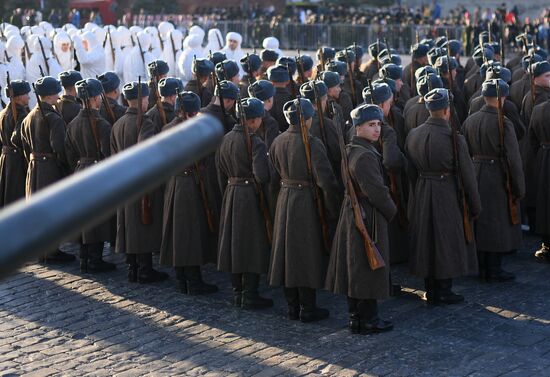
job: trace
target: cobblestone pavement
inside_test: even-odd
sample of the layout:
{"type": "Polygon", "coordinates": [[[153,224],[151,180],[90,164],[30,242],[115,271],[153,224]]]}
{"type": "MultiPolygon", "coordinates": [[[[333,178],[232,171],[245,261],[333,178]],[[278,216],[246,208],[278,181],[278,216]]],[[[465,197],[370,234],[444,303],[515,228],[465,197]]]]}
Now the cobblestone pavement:
{"type": "Polygon", "coordinates": [[[550,375],[550,312],[549,287],[550,266],[537,263],[531,255],[539,240],[528,237],[525,249],[506,259],[505,267],[518,275],[517,282],[500,284],[480,283],[475,277],[456,280],[456,290],[466,296],[466,304],[444,307],[427,307],[419,298],[423,282],[408,276],[405,266],[398,266],[394,274],[407,288],[402,296],[381,303],[381,313],[395,322],[395,331],[371,336],[351,335],[346,328],[346,308],[345,299],[322,292],[318,304],[331,309],[331,319],[315,324],[304,324],[286,319],[284,300],[281,290],[262,287],[263,294],[275,297],[274,309],[254,312],[235,309],[230,304],[230,283],[227,275],[208,269],[204,279],[216,282],[222,290],[212,296],[192,297],[183,295],[176,290],[173,271],[170,281],[154,285],[139,285],[126,283],[122,255],[109,255],[107,259],[118,263],[118,272],[96,276],[80,274],[77,263],[64,267],[31,264],[0,284],[0,376],[17,375],[131,376],[218,375],[268,376],[327,375],[350,376],[356,375],[439,376],[507,376],[550,375]]]}

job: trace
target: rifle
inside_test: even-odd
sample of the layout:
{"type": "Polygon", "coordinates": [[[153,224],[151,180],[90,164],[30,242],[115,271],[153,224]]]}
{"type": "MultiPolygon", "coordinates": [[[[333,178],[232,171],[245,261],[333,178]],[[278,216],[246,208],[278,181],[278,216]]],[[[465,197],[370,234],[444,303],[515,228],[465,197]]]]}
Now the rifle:
{"type": "Polygon", "coordinates": [[[325,60],[324,53],[321,47],[319,47],[318,52],[319,50],[319,54],[320,62],[318,66],[317,65],[316,79],[319,78],[320,75],[322,71],[324,71],[325,64],[325,60]]]}
{"type": "Polygon", "coordinates": [[[301,60],[301,57],[299,49],[298,51],[298,55],[295,59],[296,64],[298,73],[298,77],[300,81],[300,84],[302,84],[306,82],[305,74],[301,60]]]}
{"type": "Polygon", "coordinates": [[[298,96],[297,101],[297,111],[300,128],[305,151],[306,160],[309,180],[312,188],[313,197],[316,204],[318,214],[325,248],[326,253],[330,252],[331,246],[331,241],[330,239],[328,225],[325,218],[325,213],[324,206],[320,190],[314,180],[312,170],[311,151],[309,141],[309,133],[302,115],[302,110],[300,100],[302,99],[298,96]]]}
{"type": "Polygon", "coordinates": [[[293,98],[296,98],[298,94],[296,88],[296,84],[293,77],[290,66],[291,65],[287,63],[287,69],[289,76],[291,92],[293,98]]]}
{"type": "Polygon", "coordinates": [[[356,93],[354,73],[352,70],[351,64],[347,50],[345,50],[346,56],[346,62],[348,70],[348,74],[350,82],[351,95],[352,99],[353,106],[354,108],[357,106],[357,102],[356,93]]]}
{"type": "MultiPolygon", "coordinates": [[[[116,118],[112,109],[110,106],[104,91],[101,92],[101,97],[102,103],[111,121],[111,125],[112,125],[116,122],[116,118]]],[[[95,78],[99,80],[98,76],[95,78]]]]}
{"type": "Polygon", "coordinates": [[[157,28],[157,35],[159,39],[161,51],[165,50],[164,49],[164,42],[161,35],[159,30],[157,28]]]}
{"type": "MultiPolygon", "coordinates": [[[[355,190],[349,169],[348,157],[346,152],[344,139],[342,131],[340,127],[336,127],[337,131],[338,141],[340,149],[342,161],[342,173],[344,184],[346,189],[346,193],[349,197],[353,212],[355,224],[363,240],[366,255],[371,269],[376,270],[380,268],[385,267],[385,263],[379,251],[370,236],[363,220],[362,209],[359,203],[356,191],[355,190]]],[[[338,116],[339,116],[335,107],[334,102],[332,102],[332,112],[338,116]]]]}
{"type": "Polygon", "coordinates": [[[509,214],[511,224],[514,225],[520,224],[520,215],[517,200],[513,197],[510,170],[506,150],[504,143],[504,118],[501,99],[500,85],[497,84],[497,98],[498,102],[497,107],[498,118],[499,138],[501,149],[501,160],[505,177],[505,186],[507,194],[509,214]]]}
{"type": "Polygon", "coordinates": [[[41,65],[39,65],[39,69],[41,77],[45,77],[45,75],[43,69],[41,65]]]}
{"type": "Polygon", "coordinates": [[[86,88],[83,88],[85,92],[84,101],[84,106],[88,116],[88,122],[95,142],[97,159],[99,161],[101,158],[101,146],[95,117],[93,117],[89,100],[90,99],[86,88]]]}
{"type": "MultiPolygon", "coordinates": [[[[200,170],[199,162],[194,162],[194,168],[196,181],[198,182],[199,188],[200,193],[203,204],[204,209],[206,216],[209,230],[212,234],[216,234],[217,228],[215,222],[215,218],[211,209],[210,209],[208,196],[207,194],[205,182],[200,170]]],[[[187,114],[184,111],[183,121],[188,120],[187,114]]],[[[181,95],[177,92],[179,97],[181,95]]]]}
{"type": "Polygon", "coordinates": [[[140,37],[136,37],[139,50],[142,62],[144,66],[144,71],[147,72],[147,64],[146,64],[144,55],[145,53],[142,48],[139,38],[140,37]]]}
{"type": "MultiPolygon", "coordinates": [[[[153,223],[153,219],[152,215],[150,198],[148,194],[145,194],[140,201],[140,218],[142,225],[149,225],[153,223]]],[[[138,91],[137,116],[136,123],[138,139],[142,124],[142,102],[141,93],[142,95],[141,86],[141,76],[138,76],[138,91]]]]}
{"type": "MultiPolygon", "coordinates": [[[[196,78],[197,82],[197,89],[199,93],[198,94],[201,100],[201,104],[203,100],[203,87],[198,75],[195,73],[196,78]]],[[[197,65],[196,64],[196,55],[194,55],[193,58],[193,66],[197,65]]]]}
{"type": "Polygon", "coordinates": [[[38,40],[42,55],[45,63],[46,69],[48,73],[48,76],[50,73],[50,69],[48,61],[48,59],[46,56],[44,48],[41,40],[39,36],[38,39],[38,40]]]}
{"type": "Polygon", "coordinates": [[[10,106],[12,111],[12,115],[14,124],[14,129],[16,128],[17,124],[17,109],[16,104],[14,101],[14,96],[13,89],[11,85],[10,74],[8,70],[7,73],[7,87],[8,97],[10,100],[10,106]]]}
{"type": "MultiPolygon", "coordinates": [[[[449,45],[448,43],[447,54],[447,65],[449,76],[449,88],[452,94],[452,92],[454,87],[453,76],[451,70],[450,64],[451,58],[449,45]]],[[[446,37],[449,42],[449,33],[447,28],[446,33],[446,37]]]]}
{"type": "Polygon", "coordinates": [[[239,108],[240,118],[239,116],[239,121],[243,129],[246,144],[250,170],[254,184],[254,188],[260,209],[262,213],[264,220],[268,242],[271,243],[272,239],[272,231],[273,227],[271,217],[265,198],[261,185],[257,182],[253,175],[253,158],[252,143],[249,132],[248,127],[246,124],[246,116],[242,107],[241,100],[239,95],[237,99],[237,105],[239,108]]]}
{"type": "Polygon", "coordinates": [[[175,43],[173,39],[172,33],[171,32],[169,33],[171,44],[174,60],[175,63],[177,64],[176,60],[177,50],[175,46],[175,43]]]}
{"type": "MultiPolygon", "coordinates": [[[[227,117],[227,112],[225,108],[224,100],[222,94],[222,89],[219,81],[214,70],[212,73],[212,78],[214,82],[214,84],[218,89],[218,96],[222,113],[224,119],[223,120],[224,127],[227,131],[228,130],[227,117]]],[[[225,69],[223,63],[224,62],[220,62],[223,72],[225,77],[225,69]]]]}
{"type": "Polygon", "coordinates": [[[325,147],[328,147],[327,143],[327,139],[325,126],[324,121],[324,114],[322,110],[322,106],[320,96],[319,98],[318,93],[315,81],[314,81],[310,84],[312,85],[315,99],[315,104],[317,109],[317,113],[319,118],[319,125],[321,133],[322,140],[325,147]]]}
{"type": "Polygon", "coordinates": [[[110,28],[107,28],[107,35],[109,40],[111,53],[112,54],[113,64],[113,68],[115,68],[115,62],[116,56],[115,49],[113,45],[112,38],[110,30],[110,28]]]}
{"type": "Polygon", "coordinates": [[[167,122],[166,114],[163,106],[158,88],[158,70],[156,61],[153,62],[154,68],[153,66],[154,71],[152,76],[151,79],[153,83],[156,102],[157,108],[159,112],[159,114],[161,118],[162,126],[164,126],[167,122]]]}
{"type": "MultiPolygon", "coordinates": [[[[461,207],[465,240],[468,243],[472,242],[473,238],[473,233],[470,221],[470,213],[466,198],[463,182],[460,170],[460,167],[458,151],[458,131],[455,125],[454,127],[452,120],[450,123],[451,127],[453,154],[454,167],[456,176],[456,182],[458,194],[459,206],[461,207]]],[[[451,115],[452,118],[452,112],[451,115]]]]}

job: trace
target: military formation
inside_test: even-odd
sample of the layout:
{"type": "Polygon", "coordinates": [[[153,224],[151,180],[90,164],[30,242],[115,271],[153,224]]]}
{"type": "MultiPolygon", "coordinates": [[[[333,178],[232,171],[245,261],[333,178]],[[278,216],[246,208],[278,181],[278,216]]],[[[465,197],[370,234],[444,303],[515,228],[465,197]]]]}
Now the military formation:
{"type": "MultiPolygon", "coordinates": [[[[462,43],[444,36],[421,39],[411,46],[411,63],[403,68],[401,58],[383,39],[368,45],[368,59],[362,46],[354,44],[340,51],[320,46],[315,55],[284,56],[275,37],[266,38],[261,53],[243,53],[240,34],[228,33],[224,41],[218,29],[209,30],[207,48],[203,48],[205,32],[195,25],[186,37],[165,21],[154,28],[99,26],[88,24],[81,31],[69,25],[57,30],[47,24],[25,29],[2,23],[0,49],[0,80],[3,109],[0,113],[0,203],[2,207],[95,164],[200,114],[209,114],[220,120],[226,134],[216,152],[182,169],[139,199],[113,210],[110,218],[71,241],[80,244],[80,266],[82,273],[101,273],[117,268],[102,258],[105,244],[126,256],[129,283],[149,284],[169,279],[169,275],[154,268],[153,255],[157,253],[160,265],[174,267],[178,289],[184,294],[201,295],[216,292],[218,287],[203,280],[201,270],[205,264],[214,264],[231,279],[233,305],[246,310],[271,308],[274,300],[259,295],[258,286],[265,275],[269,286],[283,288],[289,319],[311,322],[328,318],[329,312],[315,303],[318,289],[347,296],[350,332],[367,334],[391,330],[394,324],[378,316],[377,301],[400,294],[401,284],[391,273],[392,264],[408,262],[412,274],[425,281],[425,301],[431,305],[457,304],[465,298],[452,290],[453,278],[474,275],[487,282],[507,282],[516,277],[502,268],[502,258],[522,247],[522,230],[542,235],[542,245],[534,255],[540,262],[550,262],[550,65],[546,51],[535,45],[529,34],[519,35],[520,53],[505,63],[503,47],[489,31],[482,32],[473,55],[462,61],[462,43]]],[[[45,250],[41,263],[68,263],[77,257],[58,250],[45,250]]]]}

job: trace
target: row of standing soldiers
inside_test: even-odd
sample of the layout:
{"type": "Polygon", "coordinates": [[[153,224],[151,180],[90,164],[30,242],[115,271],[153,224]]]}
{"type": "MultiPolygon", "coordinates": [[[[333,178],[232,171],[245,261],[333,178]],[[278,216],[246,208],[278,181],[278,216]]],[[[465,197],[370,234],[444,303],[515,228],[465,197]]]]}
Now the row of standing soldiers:
{"type": "MultiPolygon", "coordinates": [[[[362,66],[363,49],[355,45],[338,52],[325,47],[317,51],[318,67],[309,56],[279,57],[272,49],[248,55],[240,62],[246,74],[240,78],[238,65],[218,52],[193,62],[194,78],[184,87],[178,78],[166,77],[168,65],[160,59],[149,64],[150,83],[130,82],[122,86],[123,107],[119,79],[112,71],[84,81],[77,71],[63,72],[58,79],[44,76],[33,85],[39,104],[28,112],[29,83],[14,80],[7,88],[11,104],[0,113],[2,152],[0,160],[0,197],[3,205],[33,193],[73,172],[80,171],[201,113],[217,117],[227,133],[217,152],[186,167],[138,200],[119,207],[112,219],[80,234],[80,261],[83,272],[102,272],[116,268],[102,257],[105,241],[126,255],[129,282],[150,283],[167,279],[169,274],[153,269],[152,253],[160,253],[160,264],[175,267],[179,290],[192,295],[217,292],[217,287],[202,280],[201,266],[215,262],[220,271],[231,273],[234,305],[248,310],[273,306],[273,301],[258,294],[260,275],[266,273],[270,286],[283,286],[289,318],[309,322],[328,317],[328,311],[316,305],[316,290],[322,288],[348,297],[350,330],[356,334],[391,330],[393,324],[378,317],[377,301],[398,293],[401,287],[390,275],[390,264],[408,260],[413,274],[425,280],[426,301],[431,304],[454,304],[465,299],[452,291],[452,278],[475,274],[490,282],[511,281],[514,275],[501,269],[502,256],[521,247],[520,199],[532,229],[546,237],[536,257],[547,262],[548,213],[547,128],[543,120],[548,108],[550,65],[525,35],[524,56],[511,60],[512,71],[499,63],[500,51],[488,34],[481,34],[480,45],[465,68],[460,64],[461,43],[444,38],[422,40],[411,47],[412,63],[403,68],[399,56],[381,40],[368,46],[372,59],[362,66]],[[513,99],[518,82],[523,82],[520,110],[513,99]],[[532,171],[525,186],[524,165],[532,171]]],[[[58,250],[44,254],[44,262],[67,262],[75,257],[58,250]]]]}

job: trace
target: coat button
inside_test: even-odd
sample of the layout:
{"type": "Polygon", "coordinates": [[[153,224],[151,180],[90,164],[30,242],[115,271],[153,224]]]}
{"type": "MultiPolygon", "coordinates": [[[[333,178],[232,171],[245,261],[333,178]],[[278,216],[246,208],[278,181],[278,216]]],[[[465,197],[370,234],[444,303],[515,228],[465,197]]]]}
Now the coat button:
{"type": "Polygon", "coordinates": [[[302,188],[302,185],[300,184],[297,185],[299,186],[297,187],[302,188]]]}
{"type": "Polygon", "coordinates": [[[247,184],[248,186],[249,182],[248,180],[247,180],[245,180],[245,184],[247,184]]]}

